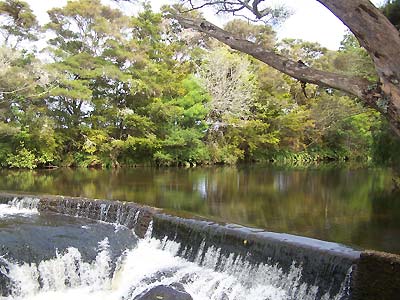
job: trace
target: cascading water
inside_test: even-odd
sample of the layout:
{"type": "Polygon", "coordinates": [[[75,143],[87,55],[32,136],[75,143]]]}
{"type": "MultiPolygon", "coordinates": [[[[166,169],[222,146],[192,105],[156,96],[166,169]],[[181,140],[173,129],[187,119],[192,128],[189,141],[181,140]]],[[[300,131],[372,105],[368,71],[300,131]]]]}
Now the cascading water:
{"type": "Polygon", "coordinates": [[[61,299],[74,294],[80,297],[93,295],[98,291],[108,287],[111,270],[112,261],[108,249],[108,240],[104,239],[99,245],[99,251],[94,261],[90,263],[84,261],[80,252],[75,248],[68,248],[64,254],[56,253],[55,258],[40,262],[38,265],[25,263],[19,264],[8,263],[9,270],[7,274],[11,281],[12,287],[10,296],[4,299],[53,299],[56,297],[61,299]]]}
{"type": "MultiPolygon", "coordinates": [[[[125,299],[134,299],[147,290],[160,285],[182,284],[186,291],[196,300],[249,299],[262,300],[305,299],[315,299],[317,287],[309,287],[299,284],[301,270],[294,267],[289,274],[285,274],[276,266],[261,265],[257,266],[251,266],[241,259],[233,259],[229,257],[218,263],[218,250],[206,252],[205,261],[200,265],[187,261],[175,255],[179,246],[173,242],[169,242],[152,239],[145,239],[140,241],[134,249],[127,251],[119,258],[115,272],[111,274],[111,257],[108,252],[108,243],[105,239],[99,247],[99,251],[94,262],[88,263],[83,261],[78,250],[74,248],[68,248],[64,254],[57,254],[54,259],[42,262],[38,265],[32,264],[10,265],[9,276],[13,284],[11,296],[3,299],[22,299],[26,300],[69,299],[76,296],[80,299],[125,299]]],[[[326,296],[322,299],[340,299],[340,295],[333,297],[326,296]]]]}
{"type": "MultiPolygon", "coordinates": [[[[33,264],[9,265],[9,276],[13,286],[11,296],[3,299],[45,300],[50,299],[70,299],[75,296],[81,299],[134,299],[147,290],[160,285],[182,284],[185,289],[195,300],[250,299],[276,300],[291,299],[315,299],[317,287],[309,287],[299,284],[301,270],[294,267],[289,274],[285,274],[276,266],[261,265],[257,266],[250,266],[245,260],[228,257],[220,260],[218,250],[208,250],[202,264],[189,262],[177,256],[179,245],[173,242],[161,241],[154,239],[142,239],[134,249],[127,251],[119,258],[115,272],[111,275],[110,268],[112,262],[108,250],[108,241],[104,240],[100,245],[98,254],[93,262],[89,263],[83,261],[78,250],[74,248],[68,248],[64,254],[57,254],[54,259],[43,261],[38,265],[33,264]]],[[[340,295],[333,297],[326,296],[322,299],[340,299],[340,295]]]]}
{"type": "MultiPolygon", "coordinates": [[[[120,247],[121,251],[117,252],[112,248],[117,241],[112,233],[96,242],[96,254],[91,257],[82,253],[84,247],[72,246],[56,249],[53,254],[36,262],[23,261],[3,256],[0,260],[0,274],[8,279],[9,292],[0,299],[24,300],[71,299],[138,300],[147,291],[158,286],[180,286],[195,300],[258,300],[292,300],[296,299],[311,300],[321,299],[326,300],[346,299],[346,282],[337,295],[325,294],[321,297],[318,293],[318,286],[308,285],[301,280],[302,268],[294,264],[285,272],[276,264],[260,263],[256,264],[239,255],[229,254],[216,247],[205,247],[204,241],[194,255],[194,261],[189,261],[183,258],[193,249],[182,249],[182,245],[167,238],[157,239],[152,234],[152,221],[142,239],[129,241],[120,247]]],[[[102,204],[97,212],[100,223],[96,222],[85,225],[79,220],[79,230],[85,230],[89,233],[110,218],[117,223],[137,223],[140,212],[128,213],[124,207],[116,208],[102,204]],[[116,212],[116,217],[109,217],[112,211],[116,212]]],[[[37,214],[37,203],[26,199],[20,203],[15,199],[6,207],[37,214]]],[[[79,207],[73,209],[79,211],[73,215],[91,215],[86,202],[81,212],[79,207]]],[[[87,244],[87,236],[73,237],[80,238],[87,244]]],[[[134,232],[124,227],[126,232],[133,236],[134,232]]],[[[72,210],[73,204],[65,204],[72,210]]]]}
{"type": "Polygon", "coordinates": [[[36,198],[26,197],[19,199],[15,197],[7,203],[5,204],[0,204],[0,218],[4,218],[17,215],[24,215],[28,216],[31,215],[38,214],[38,207],[40,199],[36,198]]]}

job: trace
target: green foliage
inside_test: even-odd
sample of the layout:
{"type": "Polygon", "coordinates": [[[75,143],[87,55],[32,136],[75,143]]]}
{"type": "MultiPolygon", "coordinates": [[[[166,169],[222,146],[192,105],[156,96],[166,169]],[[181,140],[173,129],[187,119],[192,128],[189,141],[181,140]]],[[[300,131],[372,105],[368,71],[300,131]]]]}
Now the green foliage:
{"type": "Polygon", "coordinates": [[[114,161],[128,166],[139,164],[148,163],[152,161],[154,154],[160,147],[160,143],[155,136],[151,134],[145,137],[134,137],[130,136],[125,140],[116,140],[112,142],[112,151],[119,154],[114,159],[113,157],[114,161]]]}
{"type": "Polygon", "coordinates": [[[18,168],[33,169],[37,167],[37,163],[36,165],[37,160],[35,156],[32,152],[25,148],[25,144],[21,143],[19,148],[15,154],[9,154],[7,158],[7,164],[12,168],[18,168]]]}
{"type": "Polygon", "coordinates": [[[398,0],[387,0],[383,7],[381,8],[384,14],[394,26],[398,29],[400,29],[400,1],[398,0]]]}
{"type": "Polygon", "coordinates": [[[244,154],[242,150],[237,147],[237,145],[224,144],[220,144],[213,142],[215,143],[209,143],[208,148],[208,150],[210,154],[211,162],[215,164],[221,164],[234,165],[244,158],[244,154]]]}
{"type": "Polygon", "coordinates": [[[334,67],[345,74],[361,76],[370,80],[373,82],[377,80],[377,77],[374,65],[371,58],[365,49],[360,46],[356,38],[353,34],[349,32],[345,36],[341,44],[340,50],[336,55],[333,62],[334,67]]]}
{"type": "Polygon", "coordinates": [[[0,31],[4,37],[4,44],[8,45],[14,48],[16,48],[21,41],[26,40],[38,40],[37,36],[39,28],[39,26],[35,15],[28,5],[25,1],[15,0],[5,0],[0,2],[0,16],[4,18],[2,18],[2,23],[0,26],[0,31]]]}
{"type": "Polygon", "coordinates": [[[9,144],[7,143],[0,143],[0,167],[6,167],[8,166],[8,162],[7,161],[8,157],[12,154],[12,150],[9,144]]]}
{"type": "Polygon", "coordinates": [[[193,164],[206,161],[208,157],[205,146],[200,139],[204,135],[195,129],[181,129],[179,128],[171,130],[162,142],[162,150],[156,153],[155,160],[157,164],[170,166],[170,165],[193,164]]]}
{"type": "Polygon", "coordinates": [[[270,125],[260,120],[249,120],[245,121],[238,119],[231,119],[226,121],[227,125],[222,128],[216,128],[215,126],[208,132],[207,141],[210,148],[211,157],[211,161],[215,163],[219,163],[234,164],[239,161],[245,161],[250,162],[259,160],[269,151],[275,148],[279,142],[278,132],[270,130],[270,125]]]}
{"type": "Polygon", "coordinates": [[[345,160],[345,157],[334,151],[330,150],[319,149],[315,151],[301,151],[297,152],[281,150],[271,154],[270,160],[275,164],[280,165],[301,166],[320,163],[324,161],[341,161],[345,160]]]}
{"type": "Polygon", "coordinates": [[[179,93],[175,99],[159,100],[153,103],[151,113],[154,123],[164,125],[157,129],[158,136],[162,138],[160,145],[161,149],[154,154],[154,161],[159,165],[171,165],[196,164],[208,161],[208,153],[206,147],[202,141],[208,126],[205,121],[208,113],[206,106],[209,101],[210,97],[199,84],[195,78],[190,76],[182,81],[178,91],[179,93]]]}
{"type": "Polygon", "coordinates": [[[283,39],[277,46],[277,48],[281,54],[292,59],[296,61],[300,60],[309,65],[313,65],[316,61],[316,60],[320,58],[328,52],[326,48],[317,43],[313,42],[309,42],[298,39],[283,39]]]}
{"type": "Polygon", "coordinates": [[[375,162],[379,164],[395,166],[396,170],[400,164],[400,158],[398,154],[400,153],[400,141],[397,137],[392,134],[390,130],[389,125],[386,121],[381,121],[379,130],[374,131],[373,133],[372,156],[375,162]]]}
{"type": "MultiPolygon", "coordinates": [[[[152,12],[149,4],[144,4],[141,12],[134,16],[127,16],[121,11],[102,4],[101,0],[86,0],[68,1],[66,6],[49,10],[50,22],[45,27],[49,39],[47,50],[52,62],[43,64],[29,50],[17,51],[14,45],[37,36],[38,25],[29,6],[23,1],[8,0],[0,2],[0,13],[5,22],[0,29],[6,39],[0,50],[0,167],[29,168],[55,166],[102,168],[139,165],[188,166],[203,164],[235,164],[241,162],[273,161],[284,164],[304,164],[335,160],[372,160],[384,163],[397,163],[398,142],[393,139],[386,124],[377,113],[362,107],[356,100],[334,91],[310,85],[303,88],[299,82],[278,72],[254,59],[229,49],[215,41],[203,40],[200,46],[197,37],[176,30],[176,25],[164,21],[161,14],[152,12]]],[[[274,31],[268,26],[254,25],[235,19],[226,25],[225,30],[235,31],[238,36],[251,41],[314,67],[363,77],[373,80],[377,77],[371,60],[352,34],[347,34],[339,51],[330,51],[318,44],[290,38],[276,44],[274,31]]]]}
{"type": "Polygon", "coordinates": [[[272,27],[267,25],[268,26],[262,25],[255,25],[248,22],[244,20],[239,19],[235,19],[225,24],[224,28],[226,31],[234,33],[238,37],[243,39],[252,41],[264,47],[271,48],[274,46],[276,38],[276,34],[272,27]]]}

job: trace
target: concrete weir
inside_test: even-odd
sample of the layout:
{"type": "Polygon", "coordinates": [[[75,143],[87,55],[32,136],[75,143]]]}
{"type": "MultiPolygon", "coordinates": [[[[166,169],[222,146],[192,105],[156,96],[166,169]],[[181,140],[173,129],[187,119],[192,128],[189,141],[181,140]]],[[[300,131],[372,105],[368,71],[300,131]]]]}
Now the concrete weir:
{"type": "Polygon", "coordinates": [[[325,299],[326,295],[342,295],[338,299],[345,300],[375,300],[398,299],[400,292],[400,256],[386,253],[371,251],[357,251],[353,249],[339,244],[286,234],[282,234],[230,224],[220,224],[202,220],[182,218],[170,215],[158,209],[126,202],[56,196],[34,196],[0,193],[0,203],[8,203],[12,201],[26,199],[38,199],[37,210],[88,218],[123,225],[134,230],[137,236],[144,237],[150,224],[153,226],[152,237],[162,240],[169,240],[179,243],[178,255],[190,261],[202,262],[208,249],[218,249],[220,262],[224,257],[243,258],[252,265],[266,264],[275,265],[282,269],[284,273],[289,273],[293,266],[301,268],[301,284],[318,287],[317,299],[325,299]]]}

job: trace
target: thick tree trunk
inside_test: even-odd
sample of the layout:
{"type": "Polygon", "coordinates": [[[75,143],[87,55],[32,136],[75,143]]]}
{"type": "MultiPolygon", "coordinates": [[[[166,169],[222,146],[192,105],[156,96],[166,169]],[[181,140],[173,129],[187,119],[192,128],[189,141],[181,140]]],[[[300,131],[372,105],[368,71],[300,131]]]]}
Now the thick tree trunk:
{"type": "Polygon", "coordinates": [[[396,134],[400,137],[400,36],[398,31],[376,7],[369,0],[317,0],[339,18],[356,36],[362,45],[372,57],[380,79],[379,83],[370,82],[363,78],[347,76],[308,67],[301,63],[293,61],[274,52],[249,41],[236,38],[234,34],[228,32],[203,19],[193,19],[178,15],[173,16],[183,27],[189,28],[199,31],[224,43],[234,49],[248,54],[278,70],[301,81],[337,89],[358,97],[364,101],[367,105],[381,112],[389,121],[396,134]]]}
{"type": "Polygon", "coordinates": [[[377,99],[371,98],[371,94],[366,91],[366,95],[361,98],[368,102],[372,101],[379,102],[382,110],[398,134],[400,135],[400,33],[383,14],[383,13],[368,0],[316,0],[326,7],[336,16],[355,34],[361,45],[367,50],[374,62],[381,84],[380,91],[381,97],[377,99]]]}

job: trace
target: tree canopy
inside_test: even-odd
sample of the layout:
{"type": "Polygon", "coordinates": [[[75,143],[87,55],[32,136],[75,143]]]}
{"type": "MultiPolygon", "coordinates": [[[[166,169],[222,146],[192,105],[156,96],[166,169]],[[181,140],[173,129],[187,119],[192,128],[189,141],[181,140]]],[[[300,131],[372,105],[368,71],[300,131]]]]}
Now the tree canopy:
{"type": "MultiPolygon", "coordinates": [[[[2,167],[27,168],[64,166],[85,167],[112,167],[148,164],[166,166],[209,164],[234,164],[240,162],[265,162],[302,164],[329,161],[353,161],[395,163],[400,144],[388,130],[387,115],[365,106],[348,90],[338,88],[354,80],[354,85],[375,82],[380,78],[367,50],[360,45],[355,35],[348,33],[338,51],[331,51],[318,44],[296,39],[277,40],[272,24],[255,24],[234,18],[222,30],[203,20],[197,24],[198,12],[189,12],[179,17],[182,24],[188,22],[209,36],[232,37],[227,31],[235,30],[237,35],[232,41],[250,49],[262,49],[248,54],[226,47],[226,39],[221,42],[193,31],[183,30],[176,23],[154,12],[147,3],[133,16],[125,15],[121,10],[104,5],[100,0],[69,1],[67,5],[49,10],[50,22],[40,27],[29,6],[22,0],[0,0],[1,18],[7,21],[1,29],[4,37],[0,49],[0,163],[2,167]],[[276,59],[276,63],[290,72],[301,72],[301,77],[297,80],[260,61],[261,56],[276,59]],[[320,75],[328,74],[337,83],[313,85],[304,82],[320,83],[320,75]],[[30,41],[35,38],[40,38],[45,47],[41,53],[36,52],[30,41]]],[[[282,18],[288,12],[280,10],[267,12],[282,18]]],[[[376,106],[386,105],[382,98],[376,106]]],[[[268,11],[259,8],[260,15],[268,11]]]]}
{"type": "Polygon", "coordinates": [[[37,40],[37,35],[39,27],[37,19],[33,12],[29,6],[25,1],[13,0],[8,0],[0,2],[0,19],[2,24],[0,27],[0,31],[4,38],[4,43],[6,44],[13,45],[10,47],[15,48],[22,40],[37,40]]]}
{"type": "MultiPolygon", "coordinates": [[[[272,49],[261,47],[253,41],[237,37],[236,34],[222,29],[204,19],[191,17],[181,13],[182,9],[174,13],[172,17],[177,19],[182,26],[197,30],[224,43],[234,49],[248,54],[282,72],[303,82],[337,89],[357,97],[370,107],[378,111],[387,118],[393,130],[400,136],[400,60],[399,52],[400,46],[400,38],[398,30],[393,25],[384,15],[382,11],[374,6],[369,0],[357,0],[353,1],[339,0],[316,0],[328,9],[344,23],[354,35],[362,47],[367,51],[373,62],[378,77],[378,81],[372,81],[356,76],[350,76],[317,68],[310,67],[278,54],[272,49]]],[[[275,19],[275,15],[282,16],[268,6],[268,1],[258,0],[235,0],[231,1],[207,0],[181,0],[191,9],[196,9],[207,6],[214,7],[219,12],[231,13],[235,15],[239,14],[252,15],[254,19],[266,22],[275,19]]],[[[394,12],[395,2],[390,1],[387,5],[387,12],[394,12]]]]}

